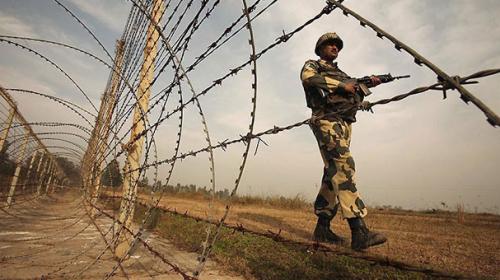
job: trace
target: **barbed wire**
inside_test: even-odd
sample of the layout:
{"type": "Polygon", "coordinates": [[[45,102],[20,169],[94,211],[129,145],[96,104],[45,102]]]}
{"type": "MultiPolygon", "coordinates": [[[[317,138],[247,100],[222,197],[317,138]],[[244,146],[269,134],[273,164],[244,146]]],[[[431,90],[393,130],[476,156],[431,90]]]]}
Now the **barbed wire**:
{"type": "MultiPolygon", "coordinates": [[[[378,101],[367,104],[366,110],[370,110],[373,106],[378,105],[382,105],[397,101],[399,101],[416,94],[422,93],[429,90],[439,90],[443,92],[443,99],[445,99],[447,95],[446,96],[446,91],[454,88],[444,81],[442,81],[426,87],[420,87],[413,90],[407,93],[395,96],[391,98],[378,100],[378,101]]],[[[500,69],[492,69],[480,71],[465,77],[454,76],[453,78],[457,80],[461,84],[469,84],[478,83],[475,81],[469,81],[472,79],[480,78],[489,76],[500,73],[500,69]]]]}
{"type": "MultiPolygon", "coordinates": [[[[225,150],[231,145],[241,143],[245,143],[252,139],[260,139],[262,136],[276,134],[296,128],[310,123],[318,119],[338,114],[338,112],[312,117],[284,126],[273,126],[273,127],[255,134],[247,134],[231,140],[227,139],[215,145],[208,147],[204,147],[197,150],[181,153],[180,155],[165,159],[158,162],[154,162],[149,165],[143,166],[146,167],[164,164],[169,164],[178,160],[183,160],[189,157],[195,157],[199,154],[211,150],[220,149],[225,150]]],[[[397,101],[400,101],[414,95],[426,92],[430,90],[439,90],[441,91],[445,88],[446,82],[438,82],[429,86],[419,87],[403,94],[397,95],[391,98],[366,103],[365,107],[360,107],[359,110],[370,111],[374,106],[386,104],[397,101]]],[[[485,77],[499,73],[500,73],[500,69],[491,69],[477,72],[466,77],[460,78],[460,83],[465,84],[469,83],[471,79],[475,79],[485,77]]]]}
{"type": "Polygon", "coordinates": [[[78,16],[77,16],[69,9],[58,0],[53,0],[57,5],[64,9],[65,12],[67,13],[82,26],[97,43],[102,49],[108,57],[110,61],[114,63],[114,59],[113,58],[108,51],[96,36],[78,16]]]}
{"type": "Polygon", "coordinates": [[[480,100],[478,99],[462,86],[459,80],[454,78],[447,74],[427,59],[411,48],[377,26],[346,7],[342,5],[340,1],[332,0],[327,0],[327,3],[342,10],[344,15],[348,16],[350,15],[359,21],[361,26],[371,28],[376,34],[376,36],[382,39],[386,38],[392,42],[398,51],[404,50],[411,56],[414,58],[414,62],[418,65],[424,65],[434,72],[441,79],[446,82],[446,88],[459,90],[462,100],[467,103],[471,102],[479,108],[486,116],[489,123],[493,126],[500,126],[500,118],[480,100]]]}
{"type": "Polygon", "coordinates": [[[31,48],[19,43],[9,40],[1,38],[0,37],[0,42],[3,42],[9,44],[27,51],[37,56],[43,60],[50,64],[54,67],[60,72],[67,78],[71,81],[71,82],[85,98],[90,105],[94,108],[97,113],[97,109],[89,97],[83,90],[77,82],[64,70],[57,64],[47,57],[39,52],[31,48]]]}
{"type": "MultiPolygon", "coordinates": [[[[493,126],[499,125],[497,116],[461,86],[477,82],[471,80],[500,73],[500,69],[483,70],[465,77],[449,76],[413,50],[373,24],[342,5],[342,1],[328,0],[326,6],[317,14],[289,32],[281,35],[272,43],[260,50],[256,49],[254,32],[251,24],[277,2],[256,0],[250,5],[242,0],[243,12],[223,28],[223,32],[204,47],[189,65],[185,63],[185,57],[189,56],[188,49],[200,28],[221,5],[221,0],[205,0],[197,2],[192,0],[164,1],[171,12],[166,13],[167,9],[162,10],[158,21],[153,19],[155,1],[130,0],[132,6],[121,38],[123,42],[123,59],[113,58],[100,40],[84,21],[58,0],[53,0],[84,29],[103,50],[112,63],[107,62],[91,52],[67,44],[49,40],[15,36],[0,35],[0,41],[32,53],[64,74],[79,90],[99,115],[90,112],[74,102],[29,89],[10,88],[6,90],[41,96],[68,108],[90,127],[83,126],[78,123],[50,122],[31,122],[26,125],[45,128],[53,127],[83,131],[86,136],[66,131],[41,132],[36,134],[50,136],[39,138],[44,141],[60,141],[68,146],[47,146],[56,155],[64,155],[80,161],[84,182],[79,188],[82,192],[82,202],[75,205],[75,210],[86,212],[64,228],[71,228],[86,216],[88,222],[82,230],[75,233],[68,240],[72,239],[91,227],[99,233],[101,242],[97,242],[68,259],[58,263],[48,275],[55,275],[71,266],[73,262],[99,244],[103,245],[89,264],[71,273],[74,279],[80,278],[100,261],[106,252],[113,254],[121,235],[126,234],[131,238],[130,246],[124,255],[116,259],[114,265],[103,278],[108,279],[119,269],[125,278],[130,278],[122,263],[130,254],[135,244],[142,244],[151,255],[156,257],[185,279],[197,279],[202,272],[212,249],[220,237],[220,232],[223,227],[267,237],[279,242],[300,246],[308,250],[323,251],[363,259],[409,271],[422,272],[429,276],[456,277],[390,260],[370,259],[371,256],[342,252],[320,244],[286,239],[277,232],[256,232],[241,225],[231,226],[225,222],[243,176],[252,140],[256,138],[255,154],[261,141],[267,145],[261,137],[282,133],[300,127],[325,116],[318,116],[283,126],[275,126],[256,133],[254,127],[256,115],[257,81],[257,62],[272,49],[287,42],[296,34],[337,8],[360,21],[361,25],[373,29],[378,37],[389,39],[399,51],[404,50],[414,58],[417,64],[425,65],[437,74],[440,80],[430,86],[420,87],[394,97],[366,103],[359,109],[370,110],[375,106],[403,100],[411,96],[433,90],[442,91],[445,98],[447,90],[457,89],[465,102],[471,101],[483,111],[493,126]],[[177,161],[196,156],[201,153],[209,153],[210,191],[211,198],[208,205],[206,236],[200,247],[197,266],[191,276],[149,244],[142,237],[144,228],[165,193],[163,188],[156,186],[159,181],[158,167],[167,165],[166,186],[170,182],[177,161]],[[146,173],[153,173],[154,184],[147,203],[141,202],[147,208],[141,221],[137,223],[138,229],[133,230],[119,219],[100,208],[93,199],[99,196],[100,179],[104,172],[100,166],[107,166],[110,162],[130,153],[130,148],[145,140],[144,154],[136,169],[126,162],[123,176],[137,171],[138,178],[129,182],[133,189],[138,187],[140,178],[148,178],[146,173]],[[212,140],[201,100],[202,96],[212,93],[228,79],[237,76],[248,66],[251,74],[251,109],[248,130],[245,134],[218,142],[212,140]],[[71,49],[84,54],[111,70],[101,102],[101,110],[97,109],[80,87],[59,65],[31,47],[11,40],[32,41],[71,49]],[[250,51],[249,57],[215,79],[200,91],[196,90],[190,77],[192,73],[245,28],[248,32],[250,51]],[[221,217],[214,223],[212,203],[215,197],[216,185],[214,150],[219,149],[225,151],[230,146],[237,143],[245,146],[237,176],[221,217]],[[181,152],[185,110],[192,105],[199,114],[206,145],[196,150],[181,152]],[[173,126],[177,133],[170,157],[159,160],[155,138],[161,126],[178,113],[178,124],[173,126]],[[155,61],[145,68],[142,61],[147,55],[141,51],[149,46],[148,31],[151,25],[159,35],[151,44],[160,46],[155,61]],[[151,97],[152,103],[144,109],[137,105],[142,97],[135,94],[140,89],[146,91],[155,89],[151,97]],[[103,217],[112,219],[112,225],[103,229],[96,219],[103,217]],[[77,137],[88,145],[87,150],[73,140],[65,140],[63,136],[77,137]],[[138,134],[131,136],[133,129],[141,123],[145,126],[138,134]],[[154,70],[152,80],[146,80],[143,72],[154,70]],[[139,118],[133,118],[129,129],[131,116],[139,109],[139,118]],[[159,81],[167,81],[167,86],[159,90],[159,81]],[[170,103],[174,99],[170,95],[176,88],[178,99],[170,103]],[[192,97],[184,98],[182,93],[190,91],[192,97]],[[82,113],[96,118],[95,123],[82,113]]],[[[24,162],[32,157],[33,141],[23,136],[21,129],[24,124],[14,123],[7,128],[1,127],[0,133],[11,130],[15,133],[9,136],[10,145],[8,153],[24,162]],[[22,143],[25,139],[28,144],[28,153],[23,156],[22,143]]],[[[15,198],[20,197],[11,206],[17,209],[28,203],[38,203],[37,187],[43,184],[50,184],[47,168],[36,172],[33,182],[27,181],[16,184],[32,192],[33,197],[26,196],[24,192],[10,195],[15,198]]],[[[134,215],[134,207],[130,203],[121,209],[121,213],[127,220],[134,215]]],[[[23,212],[16,213],[6,207],[0,207],[1,212],[14,217],[22,217],[23,212]]],[[[52,238],[55,234],[19,240],[19,243],[52,238]]],[[[122,204],[137,201],[135,196],[130,199],[122,196],[122,204]]],[[[4,113],[1,118],[7,120],[9,115],[4,113]]],[[[23,175],[14,175],[17,180],[23,175]]]]}

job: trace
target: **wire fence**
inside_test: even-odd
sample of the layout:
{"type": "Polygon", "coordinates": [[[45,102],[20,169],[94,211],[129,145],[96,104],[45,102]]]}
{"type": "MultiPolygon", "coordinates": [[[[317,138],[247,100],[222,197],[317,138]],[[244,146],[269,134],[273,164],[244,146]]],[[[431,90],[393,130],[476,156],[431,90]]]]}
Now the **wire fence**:
{"type": "MultiPolygon", "coordinates": [[[[23,36],[0,35],[0,42],[13,47],[33,59],[41,61],[58,71],[87,103],[83,105],[46,92],[19,88],[1,88],[0,110],[0,154],[1,174],[0,199],[5,201],[0,210],[8,219],[22,219],[32,222],[33,212],[51,199],[69,205],[64,214],[45,218],[47,222],[65,221],[65,225],[48,224],[41,228],[41,236],[18,239],[14,242],[31,244],[49,240],[52,249],[83,237],[91,228],[99,239],[86,242],[76,253],[55,263],[42,277],[65,277],[81,279],[95,271],[99,278],[109,279],[117,275],[133,279],[125,264],[139,245],[182,279],[199,279],[224,227],[259,235],[284,243],[299,245],[306,250],[328,252],[366,260],[403,270],[420,272],[430,276],[456,279],[462,277],[406,264],[396,261],[342,251],[322,244],[286,239],[278,232],[253,230],[241,225],[230,225],[226,222],[245,170],[253,142],[256,151],[264,136],[288,132],[325,116],[317,116],[281,126],[274,126],[259,132],[255,130],[258,90],[258,64],[274,49],[287,43],[295,35],[336,10],[354,18],[364,27],[372,29],[377,37],[388,39],[398,51],[405,51],[416,63],[427,67],[439,77],[438,82],[417,88],[391,98],[363,104],[359,109],[372,111],[372,107],[399,101],[414,95],[433,90],[442,91],[445,98],[447,90],[458,90],[463,101],[473,103],[483,112],[492,126],[500,126],[499,116],[461,85],[479,82],[479,78],[498,74],[500,69],[483,70],[464,77],[449,75],[407,45],[337,1],[331,0],[314,16],[276,39],[273,43],[258,50],[253,25],[279,1],[241,1],[241,11],[212,38],[204,39],[202,48],[196,44],[198,37],[207,38],[201,29],[218,13],[224,13],[224,4],[218,0],[129,0],[131,7],[121,38],[117,41],[114,56],[88,24],[64,1],[53,0],[55,10],[84,31],[105,54],[103,59],[96,53],[68,43],[23,36]],[[204,154],[208,160],[210,198],[205,219],[207,223],[204,240],[200,245],[196,267],[188,271],[149,243],[145,237],[146,228],[165,193],[163,186],[171,184],[177,162],[204,154]],[[217,143],[211,134],[202,97],[216,94],[220,88],[243,74],[249,72],[248,88],[238,88],[239,92],[246,92],[250,110],[247,121],[249,129],[243,134],[217,143]],[[68,50],[85,56],[109,70],[109,76],[99,104],[95,102],[71,72],[29,43],[68,50]],[[217,189],[214,151],[225,149],[234,144],[243,144],[244,148],[237,174],[221,215],[217,216],[213,205],[217,189]],[[25,121],[11,95],[28,96],[45,99],[73,117],[77,122],[59,122],[25,121]],[[249,43],[243,60],[224,72],[203,88],[192,78],[201,75],[197,70],[206,67],[222,48],[241,41],[249,43]],[[186,124],[194,119],[200,122],[205,144],[195,150],[181,151],[186,124]],[[121,189],[119,211],[111,212],[102,206],[100,198],[105,187],[114,191],[121,189]],[[168,157],[159,158],[159,148],[164,146],[158,129],[172,126],[173,144],[168,157]],[[138,189],[145,178],[152,178],[152,190],[147,200],[138,198],[138,189]],[[69,189],[78,190],[80,195],[71,200],[51,198],[50,193],[69,189]],[[146,210],[140,222],[133,222],[137,203],[144,204],[146,210]],[[63,239],[49,230],[55,228],[69,233],[63,239]],[[199,116],[195,118],[185,116],[192,107],[199,116]],[[104,262],[109,263],[105,271],[97,269],[104,262]],[[90,256],[91,260],[80,266],[79,261],[90,256]]],[[[39,256],[46,251],[45,247],[27,254],[2,256],[1,262],[13,262],[39,256]]],[[[181,216],[200,219],[168,209],[163,209],[181,216]]],[[[151,268],[141,267],[147,275],[152,275],[151,268]]],[[[1,241],[14,243],[10,238],[1,241]]]]}

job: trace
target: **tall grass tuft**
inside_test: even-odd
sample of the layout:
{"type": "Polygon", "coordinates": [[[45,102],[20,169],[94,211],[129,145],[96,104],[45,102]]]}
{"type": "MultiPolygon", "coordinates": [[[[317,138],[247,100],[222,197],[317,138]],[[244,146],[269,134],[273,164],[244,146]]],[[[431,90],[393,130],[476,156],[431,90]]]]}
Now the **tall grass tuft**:
{"type": "MultiPolygon", "coordinates": [[[[274,196],[269,196],[239,195],[238,194],[233,197],[233,203],[244,205],[258,205],[269,206],[287,209],[309,209],[312,207],[312,203],[307,200],[303,195],[299,194],[293,197],[287,197],[278,195],[274,196]]],[[[205,187],[198,187],[194,184],[188,185],[183,185],[177,184],[176,186],[168,185],[161,186],[163,192],[173,196],[194,199],[204,199],[202,200],[210,199],[211,195],[210,190],[205,187]]],[[[217,201],[225,201],[230,195],[229,189],[220,189],[214,193],[217,201]]],[[[146,186],[139,189],[140,192],[145,193],[151,192],[151,186],[146,186]]]]}
{"type": "Polygon", "coordinates": [[[238,204],[247,205],[262,205],[288,209],[307,209],[311,207],[311,203],[306,200],[302,195],[299,194],[294,197],[290,198],[291,197],[277,196],[270,196],[266,197],[245,195],[241,196],[236,196],[233,198],[233,202],[238,204]]]}

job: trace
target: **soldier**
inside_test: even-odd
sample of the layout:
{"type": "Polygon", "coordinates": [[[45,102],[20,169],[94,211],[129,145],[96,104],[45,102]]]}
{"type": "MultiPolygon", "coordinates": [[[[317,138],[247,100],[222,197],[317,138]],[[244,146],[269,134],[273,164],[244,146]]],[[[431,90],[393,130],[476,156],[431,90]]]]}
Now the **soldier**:
{"type": "MultiPolygon", "coordinates": [[[[333,232],[330,228],[330,223],[336,214],[339,207],[344,218],[348,220],[352,235],[351,248],[355,250],[360,250],[386,242],[386,237],[379,233],[369,231],[365,224],[363,219],[367,214],[367,210],[356,188],[355,177],[355,165],[349,149],[351,138],[351,124],[356,121],[355,115],[362,102],[363,96],[357,92],[357,84],[348,80],[352,78],[339,69],[334,61],[343,47],[343,42],[336,33],[326,33],[319,38],[316,44],[315,53],[321,58],[317,60],[307,60],[301,72],[301,78],[304,89],[308,108],[312,108],[312,119],[310,126],[317,140],[324,163],[324,170],[321,187],[314,204],[314,209],[318,219],[313,235],[314,241],[338,244],[344,244],[346,240],[333,232]]],[[[372,83],[377,86],[381,81],[376,77],[372,76],[372,83]]]]}

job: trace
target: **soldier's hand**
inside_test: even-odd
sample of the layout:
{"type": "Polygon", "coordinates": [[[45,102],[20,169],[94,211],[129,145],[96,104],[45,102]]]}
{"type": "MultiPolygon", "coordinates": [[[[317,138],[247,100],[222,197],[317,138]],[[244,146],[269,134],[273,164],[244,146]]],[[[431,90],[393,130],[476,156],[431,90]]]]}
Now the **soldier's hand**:
{"type": "Polygon", "coordinates": [[[364,101],[360,104],[359,109],[360,109],[364,111],[371,111],[369,112],[373,113],[372,106],[372,104],[368,101],[364,101]]]}
{"type": "Polygon", "coordinates": [[[350,93],[355,94],[355,93],[357,89],[357,85],[354,83],[346,83],[345,86],[344,90],[350,93]]]}

